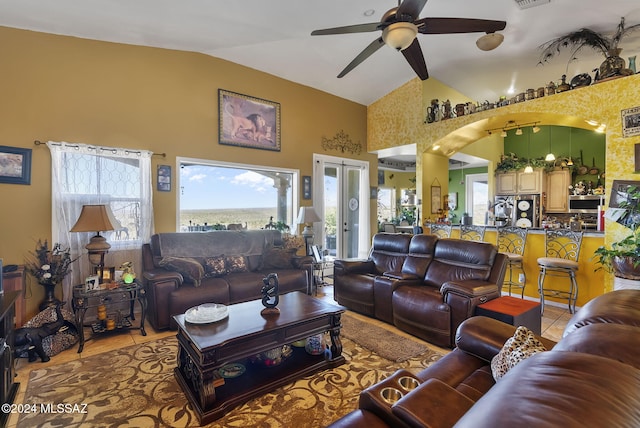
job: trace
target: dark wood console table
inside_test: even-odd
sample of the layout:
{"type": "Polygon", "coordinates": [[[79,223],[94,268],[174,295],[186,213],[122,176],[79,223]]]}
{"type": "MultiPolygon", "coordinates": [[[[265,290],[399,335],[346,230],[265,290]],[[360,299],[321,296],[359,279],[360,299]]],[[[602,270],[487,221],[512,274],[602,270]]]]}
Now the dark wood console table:
{"type": "Polygon", "coordinates": [[[344,307],[330,304],[300,292],[293,292],[280,296],[278,307],[281,313],[274,315],[261,315],[261,310],[265,308],[260,300],[230,305],[228,318],[209,324],[193,324],[185,321],[184,314],[173,316],[178,325],[178,365],[174,371],[176,378],[193,407],[200,422],[206,424],[223,416],[233,407],[311,373],[343,364],[346,360],[342,354],[342,344],[340,340],[341,314],[345,311],[344,307]],[[293,348],[293,354],[276,367],[262,367],[254,365],[246,359],[259,353],[328,331],[331,338],[331,357],[325,359],[325,355],[310,355],[302,348],[293,348]],[[238,377],[225,380],[218,371],[225,364],[239,362],[246,366],[246,372],[238,377]]]}

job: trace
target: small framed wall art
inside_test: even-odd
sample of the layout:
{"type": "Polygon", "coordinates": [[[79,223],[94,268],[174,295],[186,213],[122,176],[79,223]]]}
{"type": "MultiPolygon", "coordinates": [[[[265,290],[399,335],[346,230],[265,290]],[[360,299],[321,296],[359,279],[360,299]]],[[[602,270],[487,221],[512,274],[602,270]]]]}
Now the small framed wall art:
{"type": "Polygon", "coordinates": [[[280,151],[280,104],[266,100],[219,89],[219,144],[246,147],[267,150],[280,151]]]}
{"type": "Polygon", "coordinates": [[[311,199],[312,193],[311,176],[303,176],[302,179],[302,184],[303,196],[302,194],[303,199],[311,199]]]}
{"type": "Polygon", "coordinates": [[[167,165],[158,165],[157,172],[157,191],[167,192],[171,191],[171,166],[167,165]]]}
{"type": "Polygon", "coordinates": [[[633,136],[640,135],[640,106],[636,107],[630,108],[621,111],[622,119],[622,123],[623,137],[625,138],[633,136]]]}
{"type": "Polygon", "coordinates": [[[30,149],[21,148],[6,146],[0,146],[0,183],[19,184],[30,185],[31,173],[31,164],[32,150],[30,149]]]}

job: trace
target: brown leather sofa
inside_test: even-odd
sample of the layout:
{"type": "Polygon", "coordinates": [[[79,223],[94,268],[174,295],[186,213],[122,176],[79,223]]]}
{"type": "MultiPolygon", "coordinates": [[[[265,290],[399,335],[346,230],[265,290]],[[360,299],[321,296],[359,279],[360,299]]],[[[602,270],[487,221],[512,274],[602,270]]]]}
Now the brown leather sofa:
{"type": "Polygon", "coordinates": [[[176,327],[172,320],[173,315],[184,313],[187,309],[208,302],[231,304],[261,298],[262,279],[269,273],[278,273],[280,294],[296,291],[308,292],[311,278],[311,257],[296,257],[295,250],[283,248],[282,234],[276,230],[251,230],[247,231],[219,231],[184,233],[162,233],[153,235],[150,242],[143,245],[143,278],[145,282],[148,307],[148,318],[154,329],[159,330],[176,327]],[[188,272],[175,269],[179,262],[191,263],[203,274],[201,279],[195,278],[188,272]],[[219,261],[228,268],[228,260],[233,260],[235,265],[223,272],[211,271],[208,267],[219,261]]]}
{"type": "Polygon", "coordinates": [[[336,260],[334,264],[334,296],[338,303],[354,311],[388,322],[409,333],[435,344],[451,348],[454,344],[454,334],[461,322],[474,315],[476,306],[492,299],[499,297],[506,267],[506,256],[497,252],[496,247],[490,243],[465,241],[454,239],[439,239],[434,235],[416,235],[379,233],[374,236],[369,258],[365,260],[336,260]]]}
{"type": "Polygon", "coordinates": [[[543,427],[640,427],[640,298],[640,290],[618,290],[595,298],[580,309],[567,324],[562,339],[558,343],[539,337],[548,351],[538,353],[519,363],[496,383],[493,378],[490,366],[491,359],[500,351],[505,341],[514,334],[515,327],[484,317],[472,317],[461,324],[457,332],[455,349],[432,365],[416,374],[402,370],[361,392],[359,408],[329,426],[333,428],[356,427],[419,427],[442,428],[455,426],[460,428],[543,427]],[[384,388],[397,389],[404,395],[392,405],[381,398],[384,388]],[[404,376],[417,380],[419,384],[414,390],[403,389],[404,376]]]}

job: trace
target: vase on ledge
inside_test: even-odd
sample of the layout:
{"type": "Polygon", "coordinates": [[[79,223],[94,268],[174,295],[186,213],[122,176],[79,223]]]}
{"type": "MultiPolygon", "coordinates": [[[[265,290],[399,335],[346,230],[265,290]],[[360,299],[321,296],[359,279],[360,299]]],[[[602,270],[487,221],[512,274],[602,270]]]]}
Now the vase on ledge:
{"type": "Polygon", "coordinates": [[[636,57],[635,55],[628,58],[628,68],[633,72],[631,73],[636,74],[636,57]]]}
{"type": "Polygon", "coordinates": [[[56,284],[52,284],[40,283],[40,285],[44,288],[45,292],[45,296],[43,302],[39,306],[39,310],[42,311],[49,307],[56,307],[60,302],[55,296],[55,290],[56,284]]]}
{"type": "Polygon", "coordinates": [[[622,48],[616,48],[608,51],[605,59],[602,63],[599,68],[599,80],[619,75],[621,70],[625,68],[625,63],[624,59],[620,55],[622,48]]]}

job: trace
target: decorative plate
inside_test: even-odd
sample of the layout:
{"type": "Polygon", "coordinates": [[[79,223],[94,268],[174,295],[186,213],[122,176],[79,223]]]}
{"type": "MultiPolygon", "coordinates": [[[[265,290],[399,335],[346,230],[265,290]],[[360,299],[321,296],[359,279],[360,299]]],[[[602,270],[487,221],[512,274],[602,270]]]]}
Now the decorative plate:
{"type": "Polygon", "coordinates": [[[530,203],[528,201],[524,200],[520,201],[519,200],[518,207],[519,209],[523,211],[527,211],[530,207],[530,203]]]}
{"type": "Polygon", "coordinates": [[[516,221],[516,226],[525,228],[532,227],[532,221],[527,218],[521,218],[516,221]]]}
{"type": "Polygon", "coordinates": [[[219,374],[224,378],[229,379],[238,377],[242,375],[246,370],[245,366],[239,363],[231,363],[226,365],[219,369],[219,374]]]}
{"type": "Polygon", "coordinates": [[[213,303],[207,303],[188,309],[185,313],[185,320],[190,323],[200,324],[216,322],[225,318],[228,316],[228,308],[224,305],[213,303]]]}

